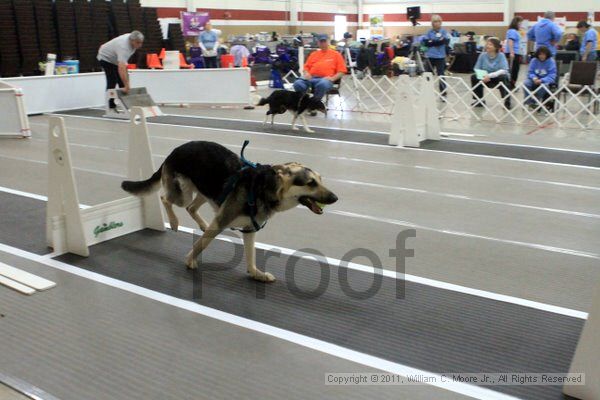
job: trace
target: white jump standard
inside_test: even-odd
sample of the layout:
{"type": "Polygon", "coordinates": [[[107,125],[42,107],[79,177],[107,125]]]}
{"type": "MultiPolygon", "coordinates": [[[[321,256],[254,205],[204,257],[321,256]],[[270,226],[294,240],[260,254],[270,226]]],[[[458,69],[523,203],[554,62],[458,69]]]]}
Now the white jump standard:
{"type": "MultiPolygon", "coordinates": [[[[87,257],[89,253],[88,246],[146,228],[165,231],[165,222],[158,193],[142,198],[131,196],[82,209],[80,205],[77,188],[72,166],[67,134],[63,117],[49,117],[48,188],[47,217],[47,244],[57,253],[68,252],[87,257]]],[[[155,171],[146,125],[145,113],[141,108],[137,107],[132,110],[131,129],[129,143],[128,178],[136,180],[144,179],[155,171]]]]}

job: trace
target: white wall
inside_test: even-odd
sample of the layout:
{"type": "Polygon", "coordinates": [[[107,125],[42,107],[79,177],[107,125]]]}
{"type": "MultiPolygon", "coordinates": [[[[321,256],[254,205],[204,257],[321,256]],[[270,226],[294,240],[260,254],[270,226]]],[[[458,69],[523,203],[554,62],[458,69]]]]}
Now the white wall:
{"type": "Polygon", "coordinates": [[[514,4],[515,12],[536,12],[549,10],[557,12],[577,12],[600,11],[600,0],[576,0],[572,1],[560,0],[513,0],[514,4]]]}

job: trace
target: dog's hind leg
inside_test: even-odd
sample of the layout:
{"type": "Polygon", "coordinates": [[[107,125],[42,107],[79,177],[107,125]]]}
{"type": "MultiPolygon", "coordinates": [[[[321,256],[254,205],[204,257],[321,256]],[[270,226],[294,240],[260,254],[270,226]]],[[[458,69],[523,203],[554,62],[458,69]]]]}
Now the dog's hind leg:
{"type": "Polygon", "coordinates": [[[296,126],[296,121],[298,117],[298,113],[294,111],[291,124],[291,129],[294,130],[298,130],[298,128],[296,126]]]}
{"type": "Polygon", "coordinates": [[[199,193],[198,193],[192,202],[186,208],[189,214],[196,222],[201,230],[205,232],[208,226],[207,222],[199,215],[198,210],[203,204],[207,201],[205,197],[199,193]]]}
{"type": "Polygon", "coordinates": [[[266,124],[268,120],[268,116],[270,115],[268,111],[267,111],[265,115],[265,120],[264,118],[263,125],[265,125],[266,124]]]}
{"type": "Polygon", "coordinates": [[[212,241],[220,233],[233,221],[233,217],[231,215],[220,212],[218,212],[214,219],[207,228],[202,237],[195,242],[191,251],[186,255],[185,262],[186,266],[191,269],[197,268],[197,257],[212,241]]]}
{"type": "Polygon", "coordinates": [[[173,204],[167,200],[167,198],[163,195],[160,196],[160,197],[167,214],[169,221],[170,226],[173,231],[178,231],[178,223],[179,225],[178,219],[173,209],[173,204]]]}
{"type": "Polygon", "coordinates": [[[275,114],[271,114],[271,126],[275,125],[274,124],[274,120],[275,114]]]}
{"type": "Polygon", "coordinates": [[[251,277],[256,280],[264,282],[271,282],[275,281],[275,277],[270,273],[259,270],[256,266],[255,232],[250,232],[248,233],[243,233],[244,250],[246,259],[247,266],[247,270],[251,277]]]}
{"type": "Polygon", "coordinates": [[[163,166],[163,173],[161,177],[161,182],[164,194],[160,197],[168,217],[170,225],[172,230],[177,231],[179,223],[176,215],[173,209],[173,204],[180,206],[182,206],[183,198],[183,194],[179,183],[167,166],[163,166]]]}
{"type": "Polygon", "coordinates": [[[304,126],[304,130],[309,133],[314,133],[314,130],[310,129],[310,127],[309,127],[306,119],[304,114],[301,114],[300,116],[302,120],[304,126]]]}

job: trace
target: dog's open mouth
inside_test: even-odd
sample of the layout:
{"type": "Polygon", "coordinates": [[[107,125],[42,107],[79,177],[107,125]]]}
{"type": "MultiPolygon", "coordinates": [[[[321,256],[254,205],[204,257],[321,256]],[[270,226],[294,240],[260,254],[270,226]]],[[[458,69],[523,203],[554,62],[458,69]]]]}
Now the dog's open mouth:
{"type": "Polygon", "coordinates": [[[323,209],[321,205],[315,200],[307,196],[303,196],[298,199],[298,200],[301,204],[310,209],[313,213],[318,214],[323,214],[323,209]]]}

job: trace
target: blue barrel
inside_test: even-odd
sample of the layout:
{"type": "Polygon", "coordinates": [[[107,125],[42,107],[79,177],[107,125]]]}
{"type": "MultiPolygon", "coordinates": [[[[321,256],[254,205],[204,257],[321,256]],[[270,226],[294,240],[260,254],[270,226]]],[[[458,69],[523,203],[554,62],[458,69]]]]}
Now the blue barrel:
{"type": "Polygon", "coordinates": [[[66,64],[68,72],[68,74],[75,74],[79,73],[79,60],[68,60],[64,62],[66,64]]]}

